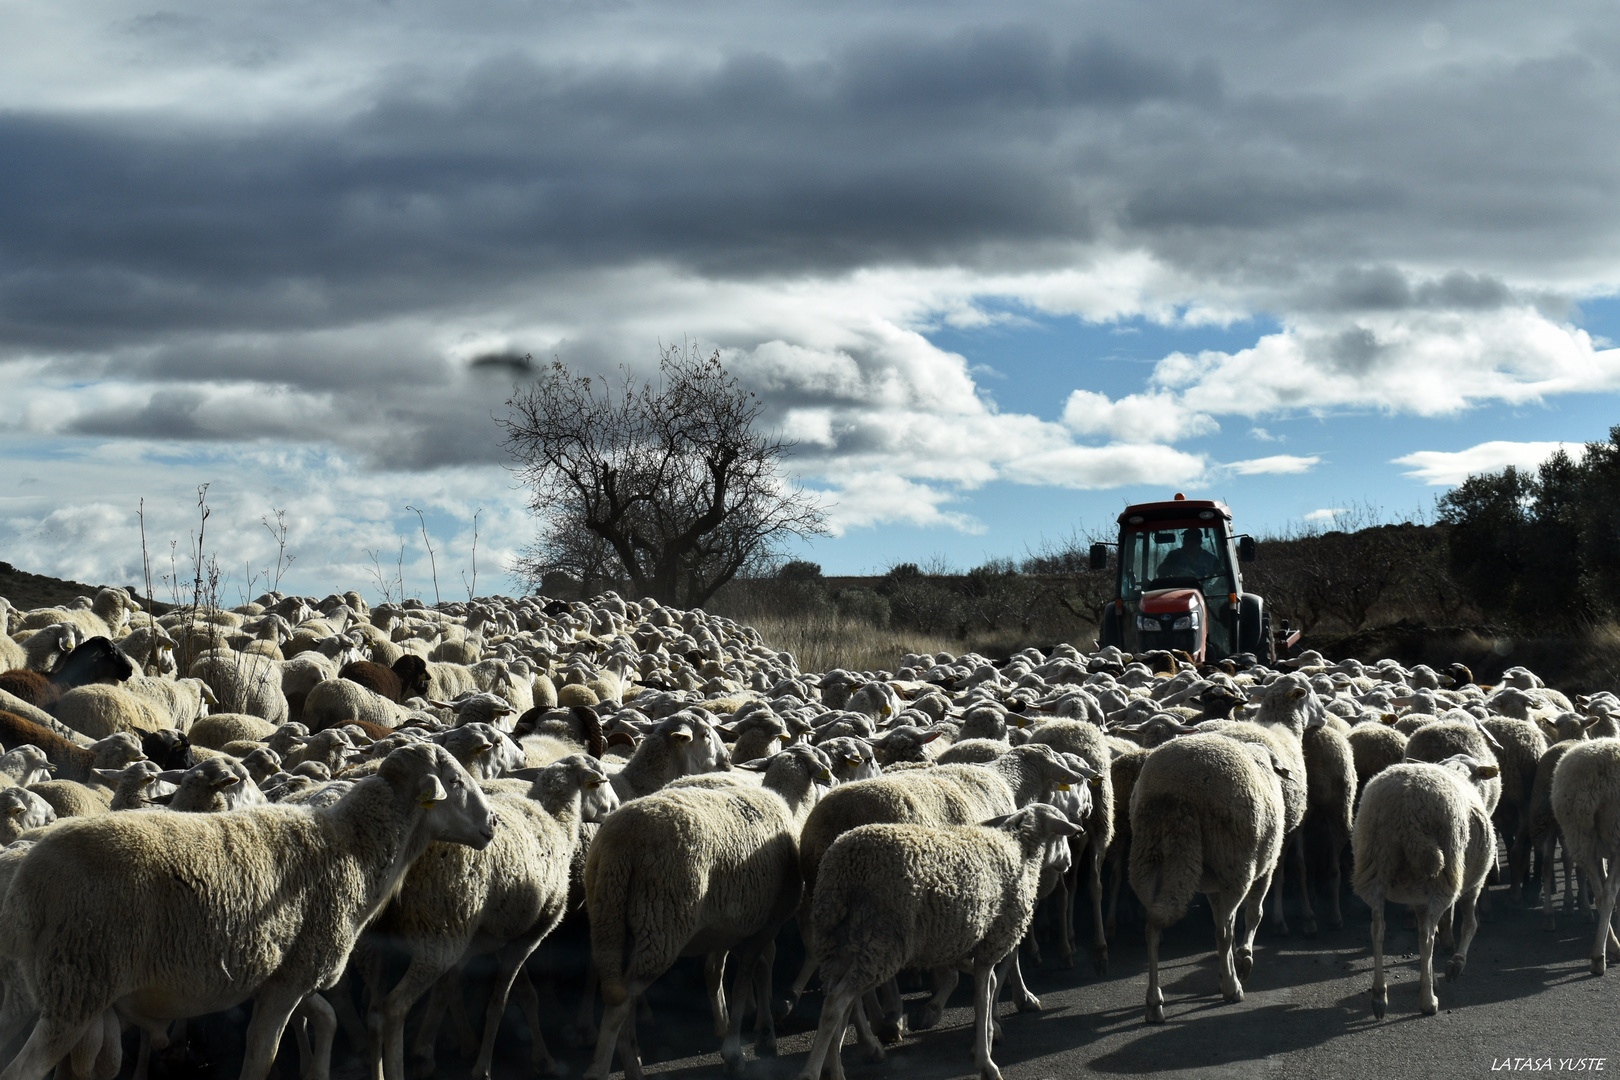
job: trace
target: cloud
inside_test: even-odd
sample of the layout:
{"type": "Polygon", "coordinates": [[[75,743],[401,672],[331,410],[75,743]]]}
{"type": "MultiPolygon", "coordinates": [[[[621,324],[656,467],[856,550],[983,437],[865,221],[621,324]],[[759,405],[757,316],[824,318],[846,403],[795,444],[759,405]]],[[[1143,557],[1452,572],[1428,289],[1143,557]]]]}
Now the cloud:
{"type": "Polygon", "coordinates": [[[1303,515],[1303,519],[1308,522],[1331,522],[1335,520],[1341,515],[1348,512],[1347,508],[1324,508],[1310,511],[1303,515]]]}
{"type": "Polygon", "coordinates": [[[1218,431],[1219,427],[1212,417],[1189,410],[1170,393],[1133,394],[1111,402],[1106,395],[1084,390],[1075,390],[1069,396],[1063,412],[1063,423],[1081,435],[1105,435],[1118,440],[1138,442],[1173,442],[1218,431]]]}
{"type": "Polygon", "coordinates": [[[889,474],[871,473],[847,478],[830,498],[827,524],[834,536],[842,536],[851,528],[869,527],[881,524],[897,524],[926,527],[942,526],[973,534],[982,533],[985,525],[972,516],[940,509],[955,498],[951,493],[926,485],[914,483],[889,474]]]}
{"type": "Polygon", "coordinates": [[[1434,486],[1453,486],[1461,483],[1471,475],[1498,472],[1510,466],[1520,469],[1532,470],[1561,449],[1577,458],[1583,449],[1583,445],[1560,442],[1526,442],[1492,441],[1479,444],[1461,451],[1419,451],[1394,459],[1391,463],[1410,467],[1404,475],[1434,486]]]}
{"type": "Polygon", "coordinates": [[[1221,468],[1238,475],[1292,475],[1305,473],[1321,462],[1321,458],[1313,456],[1275,455],[1267,457],[1227,463],[1221,468]]]}

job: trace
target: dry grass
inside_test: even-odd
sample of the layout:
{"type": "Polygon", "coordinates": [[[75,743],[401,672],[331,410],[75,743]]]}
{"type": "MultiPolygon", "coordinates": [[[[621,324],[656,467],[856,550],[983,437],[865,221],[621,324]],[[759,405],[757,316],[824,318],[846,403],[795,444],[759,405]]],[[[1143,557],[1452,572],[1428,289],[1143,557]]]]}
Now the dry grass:
{"type": "MultiPolygon", "coordinates": [[[[1048,651],[1056,642],[1006,630],[970,635],[966,638],[899,629],[877,629],[865,621],[834,616],[799,618],[761,614],[749,620],[771,648],[792,653],[804,672],[823,672],[838,668],[856,671],[896,670],[904,654],[948,652],[956,656],[970,651],[1001,658],[1031,645],[1048,651]]],[[[1092,649],[1094,634],[1088,631],[1070,639],[1079,649],[1092,649]]]]}

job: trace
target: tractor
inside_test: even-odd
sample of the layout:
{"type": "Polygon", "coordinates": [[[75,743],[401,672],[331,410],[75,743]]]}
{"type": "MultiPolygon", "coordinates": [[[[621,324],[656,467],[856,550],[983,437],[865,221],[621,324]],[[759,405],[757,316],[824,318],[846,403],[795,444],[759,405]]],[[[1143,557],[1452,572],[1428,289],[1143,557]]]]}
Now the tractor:
{"type": "MultiPolygon", "coordinates": [[[[1163,649],[1185,652],[1198,662],[1213,661],[1248,652],[1269,666],[1301,636],[1284,622],[1274,635],[1271,616],[1260,596],[1244,591],[1238,564],[1255,559],[1256,545],[1253,536],[1232,532],[1232,510],[1219,500],[1189,500],[1177,492],[1173,500],[1132,505],[1120,513],[1116,596],[1102,611],[1100,645],[1114,645],[1131,654],[1163,649]]],[[[1090,548],[1090,567],[1101,570],[1107,568],[1109,544],[1097,543],[1090,548]]]]}

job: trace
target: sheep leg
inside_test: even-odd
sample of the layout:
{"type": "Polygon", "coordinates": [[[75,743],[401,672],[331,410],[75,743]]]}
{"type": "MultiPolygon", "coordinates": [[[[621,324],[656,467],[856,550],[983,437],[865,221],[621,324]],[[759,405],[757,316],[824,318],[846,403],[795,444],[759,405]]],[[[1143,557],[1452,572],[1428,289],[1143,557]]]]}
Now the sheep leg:
{"type": "Polygon", "coordinates": [[[705,979],[715,1037],[724,1039],[730,1027],[730,1023],[723,983],[725,967],[728,955],[727,950],[716,950],[708,953],[705,958],[705,979]]]}
{"type": "Polygon", "coordinates": [[[946,1004],[959,982],[959,972],[954,966],[934,968],[932,972],[934,994],[924,1006],[912,1026],[916,1030],[927,1030],[938,1024],[946,1004]]]}
{"type": "Polygon", "coordinates": [[[1382,1020],[1387,1012],[1387,987],[1384,967],[1385,905],[1384,895],[1382,889],[1375,889],[1375,894],[1371,901],[1372,919],[1372,941],[1375,968],[1372,995],[1372,1007],[1375,1018],[1382,1020]]]}
{"type": "Polygon", "coordinates": [[[1440,947],[1449,950],[1455,950],[1455,942],[1452,932],[1453,915],[1455,903],[1447,907],[1440,917],[1438,925],[1438,943],[1440,947]]]}
{"type": "Polygon", "coordinates": [[[1235,969],[1235,943],[1237,914],[1248,894],[1224,891],[1210,896],[1217,938],[1217,958],[1220,974],[1220,981],[1223,998],[1228,1002],[1241,1002],[1244,998],[1242,986],[1235,969]]]}
{"type": "MultiPolygon", "coordinates": [[[[1102,905],[1102,871],[1107,851],[1100,850],[1094,838],[1090,844],[1091,850],[1089,888],[1093,912],[1094,941],[1093,946],[1093,959],[1094,973],[1099,977],[1106,976],[1108,968],[1108,939],[1103,918],[1102,905]]],[[[1072,927],[1072,911],[1070,915],[1072,927]]]]}
{"type": "Polygon", "coordinates": [[[1344,849],[1349,844],[1349,836],[1333,829],[1329,835],[1329,882],[1330,886],[1328,924],[1330,930],[1343,930],[1344,922],[1341,905],[1342,881],[1342,862],[1344,849]]]}
{"type": "Polygon", "coordinates": [[[1602,860],[1593,860],[1597,864],[1594,868],[1598,892],[1597,932],[1594,942],[1590,965],[1592,974],[1600,976],[1605,973],[1607,956],[1611,948],[1620,952],[1620,941],[1617,941],[1612,926],[1612,920],[1618,894],[1620,890],[1620,865],[1611,864],[1606,875],[1602,869],[1602,860]]]}
{"type": "Polygon", "coordinates": [[[580,1004],[571,1036],[580,1045],[594,1043],[597,1038],[597,1029],[595,1021],[595,1002],[598,986],[598,970],[593,958],[588,958],[587,962],[585,982],[581,993],[580,1004]]]}
{"type": "MultiPolygon", "coordinates": [[[[763,959],[766,946],[774,940],[778,925],[772,925],[741,944],[736,951],[738,959],[731,1000],[734,1006],[722,1043],[721,1054],[728,1073],[734,1075],[742,1069],[741,1028],[745,1012],[744,1003],[749,999],[751,987],[757,992],[760,980],[758,969],[763,959]]],[[[767,1008],[761,1015],[758,1030],[764,1031],[770,1025],[770,1014],[767,1008]]]]}
{"type": "Polygon", "coordinates": [[[1078,894],[1078,872],[1072,864],[1070,869],[1060,876],[1051,894],[1057,922],[1057,950],[1060,963],[1063,968],[1068,969],[1074,967],[1073,906],[1078,894]]]}
{"type": "Polygon", "coordinates": [[[878,992],[882,1010],[882,1018],[877,1027],[878,1038],[887,1043],[898,1043],[905,1033],[905,1018],[902,999],[896,979],[892,978],[880,985],[878,992]]]}
{"type": "Polygon", "coordinates": [[[1001,1073],[991,1058],[992,1038],[992,1025],[994,1018],[995,976],[993,964],[979,963],[974,965],[975,989],[975,1019],[974,1058],[981,1080],[1001,1080],[1001,1073]]]}
{"type": "MultiPolygon", "coordinates": [[[[1307,938],[1316,938],[1318,929],[1311,900],[1311,892],[1304,840],[1304,829],[1300,828],[1294,832],[1289,842],[1290,854],[1298,871],[1302,904],[1302,933],[1307,938]]],[[[1279,904],[1281,899],[1279,886],[1279,904]]]]}
{"type": "Polygon", "coordinates": [[[456,1034],[461,1055],[465,1057],[474,1055],[479,1044],[472,1031],[465,1004],[465,995],[462,977],[465,964],[457,963],[443,978],[445,984],[442,1001],[448,1004],[450,1014],[456,1026],[456,1034]]]}
{"type": "Polygon", "coordinates": [[[1038,1012],[1042,1008],[1040,1000],[1030,992],[1022,976],[1021,965],[1017,950],[1010,953],[1011,959],[1004,962],[1008,969],[1007,974],[998,978],[998,993],[1004,987],[1010,987],[1011,991],[1010,998],[1020,1012],[1038,1012]]]}
{"type": "MultiPolygon", "coordinates": [[[[406,1080],[404,1057],[404,1028],[407,1015],[419,997],[437,982],[445,970],[445,966],[432,960],[425,954],[418,954],[411,961],[404,975],[381,1001],[374,996],[368,1019],[371,1029],[370,1045],[373,1077],[382,1077],[388,1080],[406,1080]]],[[[434,1043],[427,1040],[429,1025],[425,1024],[416,1041],[415,1050],[419,1057],[425,1049],[431,1063],[434,1043]]]]}
{"type": "MultiPolygon", "coordinates": [[[[1289,930],[1283,908],[1284,876],[1284,864],[1287,858],[1279,858],[1271,878],[1271,894],[1274,899],[1273,928],[1280,935],[1287,935],[1289,930]]],[[[1290,837],[1285,840],[1285,849],[1292,838],[1290,837]]]]}
{"type": "Polygon", "coordinates": [[[1149,980],[1147,993],[1145,1023],[1165,1023],[1163,1003],[1164,999],[1159,979],[1159,948],[1162,935],[1162,929],[1154,918],[1150,907],[1146,931],[1149,966],[1149,980]]]}
{"type": "Polygon", "coordinates": [[[143,1026],[139,1031],[138,1051],[135,1068],[131,1080],[148,1080],[148,1076],[151,1047],[151,1033],[143,1026]]]}
{"type": "Polygon", "coordinates": [[[777,1051],[774,1014],[772,1008],[773,975],[776,956],[776,944],[774,938],[766,946],[755,966],[755,1057],[775,1056],[777,1051]]]}
{"type": "Polygon", "coordinates": [[[1123,858],[1111,857],[1109,861],[1111,870],[1110,879],[1110,892],[1105,923],[1105,941],[1115,939],[1117,935],[1118,921],[1118,905],[1121,887],[1125,875],[1123,858]]]}
{"type": "MultiPolygon", "coordinates": [[[[1557,883],[1557,864],[1555,860],[1556,832],[1551,830],[1539,846],[1543,871],[1541,891],[1542,913],[1542,929],[1549,932],[1556,931],[1553,897],[1557,883]]],[[[1568,878],[1566,870],[1566,899],[1568,878]]]]}
{"type": "Polygon", "coordinates": [[[1476,912],[1477,900],[1480,890],[1471,893],[1466,892],[1460,897],[1453,909],[1454,913],[1460,909],[1461,920],[1456,947],[1447,967],[1446,976],[1448,982],[1455,981],[1462,974],[1466,964],[1468,951],[1478,926],[1478,920],[1476,912]]]}
{"type": "MultiPolygon", "coordinates": [[[[867,1060],[875,1063],[883,1061],[886,1055],[883,1047],[873,1030],[869,1021],[868,1006],[865,1001],[857,1001],[853,1011],[853,1018],[856,1029],[858,1043],[862,1049],[863,1055],[867,1060]]],[[[870,992],[867,997],[871,997],[870,992]]]]}
{"type": "Polygon", "coordinates": [[[358,1050],[366,1045],[366,1028],[358,1013],[354,1004],[350,972],[347,968],[332,990],[323,995],[331,1006],[350,1046],[358,1050]]]}
{"type": "Polygon", "coordinates": [[[803,1071],[798,1080],[821,1080],[823,1069],[829,1062],[835,1076],[841,1075],[840,1050],[852,1006],[856,1005],[858,994],[841,987],[825,999],[819,1024],[803,1071]]]}
{"type": "Polygon", "coordinates": [[[613,1054],[616,1048],[621,1051],[622,1063],[628,1080],[633,1069],[637,1077],[641,1073],[639,1058],[629,1048],[633,1047],[634,1010],[637,999],[647,984],[635,979],[627,979],[625,987],[625,996],[619,1001],[605,1006],[592,1062],[583,1075],[585,1080],[603,1080],[611,1070],[613,1054]],[[624,1032],[627,1027],[631,1029],[630,1035],[624,1032]]]}
{"type": "Polygon", "coordinates": [[[1239,980],[1247,978],[1252,971],[1254,944],[1262,918],[1263,901],[1270,887],[1271,874],[1263,874],[1252,883],[1243,903],[1245,929],[1243,943],[1236,947],[1234,958],[1234,970],[1239,980]]]}
{"type": "Polygon", "coordinates": [[[1438,1012],[1438,999],[1434,990],[1433,956],[1435,949],[1438,924],[1448,905],[1443,905],[1436,899],[1429,902],[1420,914],[1419,922],[1420,946],[1420,973],[1419,998],[1420,1013],[1425,1016],[1434,1015],[1438,1012]]]}
{"type": "MultiPolygon", "coordinates": [[[[495,977],[486,1011],[483,1034],[472,1073],[474,1080],[489,1077],[495,1041],[514,981],[525,962],[552,927],[548,920],[538,932],[511,941],[499,951],[495,977]]],[[[543,1053],[544,1048],[543,1039],[536,1044],[543,1053]]],[[[532,1028],[538,1040],[538,1027],[532,1028]]],[[[533,995],[532,983],[528,990],[533,995]]]]}
{"type": "Polygon", "coordinates": [[[256,999],[251,1019],[247,1028],[243,1063],[240,1075],[241,1080],[266,1080],[287,1022],[304,997],[302,993],[278,987],[264,987],[256,999]]]}
{"type": "Polygon", "coordinates": [[[297,1013],[306,1023],[308,1039],[307,1051],[304,1040],[300,1039],[300,1049],[304,1054],[300,1080],[327,1080],[330,1074],[331,1054],[338,1026],[337,1014],[322,994],[313,992],[306,996],[297,1008],[297,1013]]]}
{"type": "Polygon", "coordinates": [[[1513,835],[1508,851],[1509,879],[1506,901],[1513,906],[1522,906],[1529,872],[1529,850],[1526,821],[1527,815],[1515,815],[1513,835]]]}
{"type": "Polygon", "coordinates": [[[551,1076],[557,1073],[556,1064],[545,1042],[541,1028],[540,1013],[540,998],[526,971],[520,968],[512,987],[511,993],[523,1014],[531,1034],[531,1066],[534,1076],[551,1076]]]}

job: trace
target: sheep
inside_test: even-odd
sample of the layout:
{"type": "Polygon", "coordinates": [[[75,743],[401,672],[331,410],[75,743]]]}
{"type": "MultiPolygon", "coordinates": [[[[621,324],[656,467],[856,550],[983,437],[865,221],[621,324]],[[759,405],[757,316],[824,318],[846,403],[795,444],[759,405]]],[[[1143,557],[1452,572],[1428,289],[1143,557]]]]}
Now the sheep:
{"type": "Polygon", "coordinates": [[[784,721],[768,710],[754,711],[736,721],[726,730],[732,739],[731,757],[735,763],[747,762],[773,755],[793,741],[793,737],[784,721]]]}
{"type": "MultiPolygon", "coordinates": [[[[1102,871],[1112,839],[1114,826],[1114,798],[1110,762],[1111,754],[1101,729],[1089,722],[1077,720],[1052,720],[1036,725],[1030,733],[1030,743],[1049,745],[1061,752],[1080,755],[1098,775],[1099,782],[1093,792],[1096,825],[1086,835],[1087,852],[1076,852],[1076,866],[1083,862],[1087,866],[1093,911],[1093,968],[1098,977],[1107,974],[1108,954],[1106,927],[1102,907],[1102,871]]],[[[1065,942],[1068,955],[1060,956],[1066,966],[1073,964],[1072,947],[1065,942]]],[[[1073,917],[1066,912],[1065,921],[1073,917]]]]}
{"type": "Polygon", "coordinates": [[[1208,893],[1214,917],[1222,994],[1226,1001],[1243,1000],[1241,981],[1252,970],[1254,941],[1262,903],[1279,860],[1288,824],[1280,775],[1288,768],[1270,748],[1216,734],[1197,734],[1178,738],[1152,751],[1142,766],[1131,799],[1130,883],[1146,910],[1149,975],[1145,1017],[1148,1024],[1165,1022],[1158,958],[1162,930],[1183,918],[1195,890],[1208,893]],[[1244,909],[1246,936],[1241,946],[1235,944],[1235,919],[1240,906],[1244,909]]]}
{"type": "Polygon", "coordinates": [[[109,810],[112,790],[103,786],[92,786],[69,780],[56,779],[31,785],[27,790],[44,799],[60,818],[73,817],[91,817],[105,814],[109,810]]]}
{"type": "MultiPolygon", "coordinates": [[[[25,1046],[5,1071],[8,1076],[35,1080],[72,1050],[77,1062],[95,1058],[112,1011],[151,1033],[153,1046],[163,1048],[169,1020],[217,1011],[253,999],[242,1076],[265,1077],[288,1019],[296,1009],[310,1022],[316,1059],[323,1074],[336,1024],[330,1007],[315,992],[336,983],[359,932],[397,887],[414,860],[435,840],[483,848],[493,839],[493,815],[473,781],[442,747],[412,746],[394,751],[379,774],[355,785],[345,798],[328,808],[258,807],[230,814],[115,814],[53,826],[18,866],[0,912],[0,956],[14,962],[39,1015],[25,1046]],[[133,922],[123,916],[136,909],[147,917],[133,922]],[[108,934],[117,936],[118,948],[107,948],[108,934]]],[[[111,1023],[116,1058],[117,1024],[111,1023]]]]}
{"type": "MultiPolygon", "coordinates": [[[[278,726],[258,717],[232,713],[216,713],[202,718],[193,725],[187,736],[194,746],[220,751],[229,743],[243,741],[263,742],[278,731],[278,726]]],[[[308,735],[308,730],[304,729],[301,734],[308,735]]],[[[278,752],[286,752],[278,747],[278,752]]]]}
{"type": "MultiPolygon", "coordinates": [[[[617,1045],[628,1078],[642,1075],[632,1028],[625,1026],[633,1001],[697,941],[704,952],[731,950],[739,956],[733,1000],[740,1002],[750,986],[761,1000],[768,996],[769,968],[760,962],[764,950],[800,903],[802,886],[796,840],[820,788],[832,781],[826,757],[813,747],[791,747],[768,760],[762,787],[687,788],[663,791],[621,805],[602,824],[586,859],[585,884],[593,953],[605,1007],[594,1057],[584,1076],[599,1080],[607,1075],[617,1045]]],[[[729,1073],[741,1067],[740,1031],[743,1009],[733,1009],[721,1052],[729,1073]]],[[[774,1052],[771,1010],[761,1007],[755,1050],[774,1052]]]]}
{"type": "Polygon", "coordinates": [[[1464,754],[1448,758],[1444,763],[1408,762],[1383,771],[1369,782],[1356,817],[1353,839],[1355,892],[1371,907],[1374,960],[1373,1013],[1382,1020],[1388,1007],[1383,954],[1386,901],[1410,904],[1418,911],[1420,937],[1419,1009],[1422,1015],[1434,1015],[1439,1009],[1433,986],[1433,956],[1437,926],[1450,938],[1453,906],[1461,904],[1461,930],[1446,974],[1449,981],[1461,976],[1477,925],[1475,906],[1495,857],[1495,836],[1481,796],[1483,784],[1497,775],[1498,767],[1464,754]]]}
{"type": "Polygon", "coordinates": [[[1529,868],[1528,849],[1515,843],[1528,816],[1538,764],[1548,747],[1546,738],[1534,723],[1514,718],[1490,717],[1480,723],[1494,742],[1493,751],[1500,769],[1501,797],[1492,815],[1492,820],[1508,848],[1508,903],[1516,905],[1521,902],[1521,892],[1529,868]]]}
{"type": "Polygon", "coordinates": [[[98,739],[120,731],[127,731],[139,735],[172,727],[171,716],[145,697],[132,693],[120,686],[86,685],[67,691],[56,705],[55,713],[59,720],[89,738],[98,739]]]}
{"type": "Polygon", "coordinates": [[[564,739],[593,756],[601,759],[606,749],[601,720],[593,709],[581,706],[567,710],[536,706],[520,716],[513,729],[513,736],[536,735],[564,739]]]}
{"type": "MultiPolygon", "coordinates": [[[[84,639],[76,628],[70,625],[56,625],[35,632],[19,643],[25,657],[22,669],[39,673],[50,673],[84,639]]],[[[0,688],[4,688],[6,681],[0,674],[0,688]]]]}
{"type": "Polygon", "coordinates": [[[33,744],[22,744],[0,755],[0,786],[26,787],[32,783],[48,781],[56,770],[43,750],[33,744]]]}
{"type": "Polygon", "coordinates": [[[168,726],[182,733],[187,732],[196,720],[207,714],[209,706],[219,704],[212,690],[200,678],[171,679],[151,678],[137,674],[123,685],[123,689],[143,699],[160,714],[168,717],[168,726]]]}
{"type": "Polygon", "coordinates": [[[610,772],[610,779],[619,799],[625,802],[653,793],[678,776],[724,770],[730,767],[730,758],[712,726],[695,713],[683,711],[666,718],[639,745],[622,769],[610,772]]]}
{"type": "Polygon", "coordinates": [[[154,805],[152,794],[163,770],[156,763],[148,760],[135,762],[121,770],[97,770],[97,775],[106,783],[113,786],[114,793],[108,807],[113,812],[146,808],[154,805]]]}
{"type": "MultiPolygon", "coordinates": [[[[38,795],[22,787],[11,787],[0,790],[0,847],[4,847],[18,840],[26,831],[45,827],[58,819],[51,805],[38,795]]],[[[0,898],[4,895],[3,886],[0,886],[0,898]]]]}
{"type": "Polygon", "coordinates": [[[290,719],[290,708],[283,688],[280,668],[277,662],[269,658],[249,653],[239,653],[232,656],[205,656],[193,663],[188,674],[205,682],[213,692],[221,709],[228,713],[248,714],[259,717],[271,724],[278,724],[290,719]]]}
{"type": "Polygon", "coordinates": [[[168,809],[175,812],[218,813],[247,806],[261,805],[266,801],[247,768],[240,763],[223,758],[206,759],[187,770],[170,770],[161,772],[158,777],[160,781],[178,786],[168,804],[168,809]]]}
{"type": "MultiPolygon", "coordinates": [[[[1000,1071],[990,1057],[998,970],[1003,972],[1030,923],[1049,843],[1073,836],[1077,828],[1052,807],[1037,803],[977,827],[947,828],[897,824],[868,824],[844,834],[827,851],[812,902],[813,937],[827,992],[817,1030],[801,1079],[819,1080],[830,1053],[832,1075],[842,1078],[839,1048],[851,1012],[862,995],[909,967],[950,968],[970,962],[975,978],[974,1060],[983,1080],[999,1080],[1000,1071]]],[[[883,1053],[861,1017],[856,1022],[871,1055],[883,1053]]]]}
{"type": "MultiPolygon", "coordinates": [[[[1084,782],[1089,777],[1070,768],[1049,745],[1039,744],[1017,747],[987,765],[950,765],[924,770],[887,773],[876,778],[835,788],[811,813],[801,834],[799,857],[807,894],[813,893],[821,859],[839,835],[862,825],[876,823],[903,823],[939,826],[972,824],[1046,798],[1062,785],[1084,782]]],[[[882,1028],[890,1042],[899,1037],[902,1021],[897,991],[888,991],[882,1028]]],[[[814,947],[807,941],[807,957],[792,986],[792,1002],[797,1003],[815,972],[814,947]]],[[[799,924],[802,934],[813,933],[808,908],[800,911],[799,924]]],[[[1039,1009],[1039,1002],[1031,995],[1017,1000],[1020,1010],[1039,1009]]]]}
{"type": "Polygon", "coordinates": [[[425,660],[414,655],[407,654],[388,666],[368,661],[355,661],[343,666],[337,677],[355,682],[398,705],[410,697],[427,697],[429,693],[429,680],[425,660]]]}
{"type": "Polygon", "coordinates": [[[0,673],[0,688],[41,709],[51,709],[65,693],[75,688],[92,684],[124,682],[135,673],[134,665],[106,637],[96,637],[86,641],[64,656],[48,674],[25,670],[0,673]]]}
{"type": "MultiPolygon", "coordinates": [[[[495,1037],[511,986],[526,959],[562,919],[569,892],[569,870],[577,844],[584,793],[607,783],[598,763],[577,754],[543,769],[526,796],[491,795],[490,806],[500,826],[490,847],[475,851],[459,845],[443,845],[413,865],[399,894],[369,931],[398,941],[410,957],[409,969],[384,995],[378,965],[368,965],[365,975],[373,993],[371,1055],[374,1075],[379,1069],[391,1080],[404,1078],[404,1023],[414,1001],[476,949],[498,951],[498,970],[473,1077],[488,1077],[495,1037]]],[[[531,989],[524,998],[531,1029],[533,1068],[538,1075],[555,1068],[541,1035],[531,989]]],[[[432,1025],[424,1025],[415,1050],[432,1067],[432,1025]]]]}
{"type": "Polygon", "coordinates": [[[1565,842],[1582,872],[1594,885],[1597,898],[1597,930],[1590,958],[1590,969],[1593,975],[1604,975],[1608,958],[1620,959],[1620,940],[1613,931],[1613,915],[1620,888],[1620,740],[1607,738],[1574,743],[1558,763],[1552,782],[1552,806],[1565,842]]]}
{"type": "Polygon", "coordinates": [[[1356,725],[1346,737],[1351,748],[1357,776],[1357,802],[1371,778],[1383,770],[1404,760],[1407,737],[1392,727],[1381,723],[1364,723],[1356,725]]]}
{"type": "MultiPolygon", "coordinates": [[[[1336,931],[1344,926],[1340,897],[1342,854],[1351,841],[1355,801],[1358,787],[1353,749],[1344,735],[1327,725],[1307,728],[1302,737],[1302,755],[1305,763],[1307,792],[1306,811],[1302,829],[1326,841],[1323,851],[1328,869],[1328,927],[1336,931]]],[[[1298,864],[1303,891],[1309,896],[1309,859],[1301,858],[1298,864]]],[[[1314,931],[1308,910],[1302,932],[1311,937],[1314,931]]]]}
{"type": "Polygon", "coordinates": [[[77,745],[59,737],[53,732],[14,714],[0,712],[0,745],[10,750],[27,743],[42,749],[62,780],[85,784],[96,782],[94,768],[120,768],[144,756],[140,741],[128,733],[118,733],[86,746],[77,745]]]}
{"type": "Polygon", "coordinates": [[[401,726],[412,715],[409,710],[353,681],[339,678],[320,682],[308,693],[302,714],[302,721],[314,732],[358,720],[391,729],[401,726]]]}

